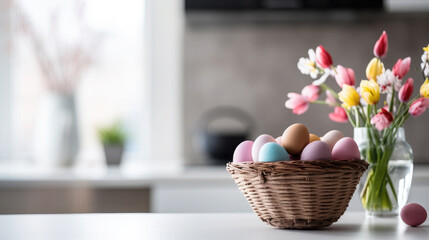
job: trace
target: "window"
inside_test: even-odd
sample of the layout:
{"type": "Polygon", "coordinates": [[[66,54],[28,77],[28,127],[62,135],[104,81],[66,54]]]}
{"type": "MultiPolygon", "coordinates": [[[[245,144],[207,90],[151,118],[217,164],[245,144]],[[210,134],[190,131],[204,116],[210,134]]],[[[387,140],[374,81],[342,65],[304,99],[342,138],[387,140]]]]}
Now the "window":
{"type": "MultiPolygon", "coordinates": [[[[76,83],[75,93],[80,144],[79,159],[86,161],[98,161],[103,158],[103,151],[97,135],[97,129],[108,124],[119,121],[123,123],[129,137],[126,147],[126,155],[131,156],[141,155],[142,136],[144,132],[142,122],[144,111],[145,76],[144,49],[144,2],[132,0],[118,1],[88,0],[84,1],[26,0],[18,1],[21,11],[27,16],[34,32],[41,41],[45,52],[35,54],[35,47],[28,35],[24,34],[18,29],[12,32],[14,45],[12,55],[11,73],[12,93],[12,126],[13,152],[18,155],[14,157],[32,160],[34,155],[38,124],[37,119],[45,98],[52,90],[48,89],[45,76],[41,70],[37,54],[53,59],[51,67],[56,68],[59,63],[57,56],[57,52],[64,53],[65,57],[72,55],[74,46],[84,48],[90,34],[94,37],[90,41],[97,42],[88,48],[89,54],[95,61],[84,71],[81,78],[69,79],[69,82],[76,83]],[[83,25],[84,31],[79,27],[83,25]]],[[[62,71],[64,66],[59,67],[62,71]]],[[[63,74],[68,76],[74,74],[63,74]]]]}
{"type": "MultiPolygon", "coordinates": [[[[181,61],[183,18],[183,2],[162,0],[128,0],[120,1],[84,0],[66,1],[44,0],[37,1],[25,0],[15,0],[19,3],[39,29],[43,30],[48,42],[52,45],[54,35],[49,33],[52,28],[52,19],[60,24],[59,18],[66,17],[61,29],[66,41],[71,39],[73,22],[66,18],[73,17],[73,3],[86,4],[85,12],[82,16],[86,24],[97,32],[101,32],[103,36],[96,52],[96,60],[82,77],[76,91],[77,112],[79,119],[80,147],[79,159],[89,164],[99,162],[103,157],[102,147],[97,138],[97,128],[117,120],[122,120],[130,136],[127,146],[125,157],[151,161],[164,167],[166,162],[180,163],[182,156],[182,126],[181,61]],[[52,18],[52,10],[57,15],[52,18]]],[[[0,50],[0,69],[5,70],[0,73],[0,119],[0,158],[34,160],[35,141],[41,141],[36,137],[38,110],[48,91],[33,48],[27,38],[12,29],[0,29],[0,44],[6,46],[11,42],[15,43],[10,57],[5,49],[0,50]],[[7,41],[9,32],[14,41],[7,41]]],[[[7,7],[2,7],[1,23],[8,27],[7,19],[10,12],[7,7]]],[[[12,16],[12,26],[16,25],[16,19],[12,16]]],[[[0,0],[2,6],[10,0],[0,0]]]]}

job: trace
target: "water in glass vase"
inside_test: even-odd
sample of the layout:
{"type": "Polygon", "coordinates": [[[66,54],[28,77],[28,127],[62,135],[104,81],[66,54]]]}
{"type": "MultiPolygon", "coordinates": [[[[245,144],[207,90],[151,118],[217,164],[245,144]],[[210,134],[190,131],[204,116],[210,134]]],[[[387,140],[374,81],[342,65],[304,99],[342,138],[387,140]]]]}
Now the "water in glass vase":
{"type": "MultiPolygon", "coordinates": [[[[384,209],[366,209],[367,214],[373,216],[394,216],[398,215],[399,210],[406,204],[411,186],[413,169],[413,163],[408,160],[390,160],[388,166],[388,174],[389,174],[396,192],[396,197],[392,190],[389,186],[386,187],[391,203],[391,209],[386,208],[384,209]]],[[[368,179],[368,175],[373,167],[372,164],[362,177],[362,181],[359,186],[359,191],[361,194],[361,199],[363,200],[362,195],[364,188],[365,184],[365,180],[368,179]]]]}
{"type": "Polygon", "coordinates": [[[377,165],[381,161],[365,158],[368,149],[367,128],[356,128],[354,132],[354,137],[360,149],[362,157],[367,160],[370,164],[369,168],[363,176],[359,187],[359,191],[362,203],[368,215],[375,216],[395,216],[406,203],[411,185],[413,169],[413,153],[410,145],[406,142],[403,128],[399,128],[396,135],[396,139],[393,150],[388,160],[387,165],[377,165]],[[384,175],[387,177],[379,177],[384,175]]]}

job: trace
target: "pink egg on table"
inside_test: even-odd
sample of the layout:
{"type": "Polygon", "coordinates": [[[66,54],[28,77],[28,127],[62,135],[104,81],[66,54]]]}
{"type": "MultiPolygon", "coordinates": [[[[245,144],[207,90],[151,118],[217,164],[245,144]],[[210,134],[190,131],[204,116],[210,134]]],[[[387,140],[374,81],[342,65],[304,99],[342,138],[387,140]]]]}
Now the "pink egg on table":
{"type": "Polygon", "coordinates": [[[252,154],[253,160],[254,162],[258,162],[259,152],[263,145],[269,142],[273,142],[276,143],[276,140],[271,136],[267,134],[263,134],[259,136],[258,136],[254,142],[252,149],[252,154]]]}
{"type": "Polygon", "coordinates": [[[282,136],[281,136],[279,137],[278,137],[275,139],[277,143],[281,145],[282,140],[282,136]]]}
{"type": "Polygon", "coordinates": [[[301,160],[311,161],[314,160],[331,160],[332,156],[331,157],[331,152],[329,146],[325,142],[321,141],[314,141],[310,143],[303,149],[303,150],[301,154],[301,160]]]}
{"type": "Polygon", "coordinates": [[[408,225],[414,227],[418,226],[424,223],[427,217],[427,213],[425,209],[420,205],[416,203],[409,203],[402,208],[400,215],[402,220],[408,225]]]}
{"type": "Polygon", "coordinates": [[[360,152],[358,147],[356,143],[352,138],[348,137],[344,137],[339,140],[334,146],[332,150],[332,159],[335,160],[343,160],[360,159],[360,152]]]}
{"type": "Polygon", "coordinates": [[[244,141],[240,143],[236,148],[233,155],[233,162],[251,162],[253,161],[252,154],[252,149],[254,142],[252,141],[244,141]]]}

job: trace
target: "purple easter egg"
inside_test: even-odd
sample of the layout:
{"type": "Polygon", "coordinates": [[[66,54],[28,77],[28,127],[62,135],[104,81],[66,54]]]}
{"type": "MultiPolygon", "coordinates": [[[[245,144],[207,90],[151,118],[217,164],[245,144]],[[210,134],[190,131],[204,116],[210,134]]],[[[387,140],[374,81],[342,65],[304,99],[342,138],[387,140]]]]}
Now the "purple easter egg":
{"type": "Polygon", "coordinates": [[[332,159],[331,152],[329,146],[325,142],[321,141],[316,141],[309,143],[303,150],[301,154],[301,160],[305,160],[309,161],[316,160],[330,160],[332,159]]]}

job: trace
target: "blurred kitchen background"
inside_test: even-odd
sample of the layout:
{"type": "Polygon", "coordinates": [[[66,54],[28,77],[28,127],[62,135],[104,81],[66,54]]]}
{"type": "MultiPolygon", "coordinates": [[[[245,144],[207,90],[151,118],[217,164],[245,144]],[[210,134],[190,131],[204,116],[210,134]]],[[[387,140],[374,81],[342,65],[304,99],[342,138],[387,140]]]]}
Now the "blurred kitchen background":
{"type": "MultiPolygon", "coordinates": [[[[328,119],[331,108],[313,107],[300,117],[284,107],[288,92],[298,92],[312,80],[302,75],[297,68],[298,59],[307,55],[308,49],[322,45],[332,54],[334,62],[354,69],[357,81],[364,78],[366,65],[372,57],[373,45],[383,31],[387,31],[389,38],[389,52],[383,64],[390,69],[398,58],[412,57],[409,76],[420,82],[421,74],[414,69],[419,67],[422,48],[429,43],[429,2],[422,0],[368,0],[352,1],[330,0],[321,1],[309,0],[108,0],[65,1],[45,0],[0,0],[0,213],[121,212],[202,212],[251,211],[224,168],[224,164],[232,159],[231,150],[243,139],[251,139],[263,133],[279,137],[286,127],[296,122],[302,122],[315,134],[322,135],[329,130],[337,129],[352,137],[351,125],[335,123],[328,119]]],[[[428,134],[429,113],[406,122],[406,139],[414,149],[414,162],[423,168],[429,163],[428,134]]],[[[411,199],[428,198],[429,171],[424,170],[415,175],[411,199]]],[[[352,210],[362,209],[356,199],[351,204],[352,210]]]]}

